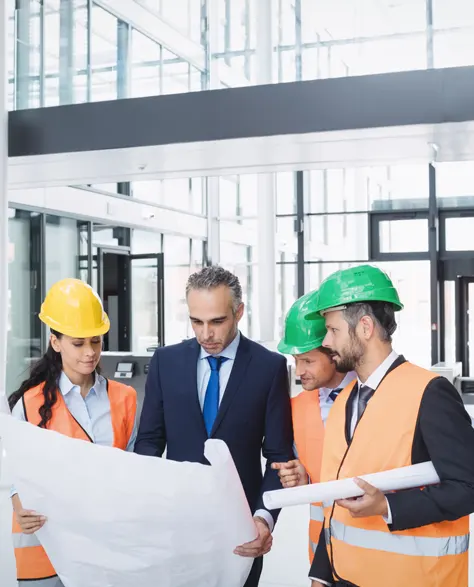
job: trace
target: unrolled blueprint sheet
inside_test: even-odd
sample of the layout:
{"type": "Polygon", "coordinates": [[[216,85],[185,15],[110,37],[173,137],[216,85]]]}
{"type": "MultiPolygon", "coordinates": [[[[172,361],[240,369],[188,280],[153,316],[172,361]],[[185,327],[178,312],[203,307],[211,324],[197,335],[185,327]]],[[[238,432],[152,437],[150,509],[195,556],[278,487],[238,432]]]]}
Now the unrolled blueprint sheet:
{"type": "MultiPolygon", "coordinates": [[[[263,497],[265,506],[270,509],[321,502],[332,502],[336,500],[361,496],[365,492],[350,478],[340,480],[266,492],[263,497]]],[[[361,476],[367,482],[384,492],[413,488],[439,483],[440,480],[432,463],[427,462],[419,464],[361,476]]]]}
{"type": "Polygon", "coordinates": [[[255,526],[235,466],[225,442],[210,439],[206,444],[206,455],[212,466],[188,463],[179,463],[158,458],[141,456],[68,438],[54,432],[43,430],[0,413],[0,433],[5,451],[4,465],[9,478],[17,488],[24,507],[35,510],[47,516],[47,522],[37,535],[66,587],[241,587],[248,576],[253,561],[233,554],[234,547],[255,538],[255,526]]]}

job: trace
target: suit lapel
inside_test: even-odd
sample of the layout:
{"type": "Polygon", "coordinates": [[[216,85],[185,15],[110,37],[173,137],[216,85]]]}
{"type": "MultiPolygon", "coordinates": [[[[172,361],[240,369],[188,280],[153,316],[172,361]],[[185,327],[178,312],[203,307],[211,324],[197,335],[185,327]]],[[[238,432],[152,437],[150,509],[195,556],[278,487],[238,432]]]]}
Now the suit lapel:
{"type": "Polygon", "coordinates": [[[244,378],[251,359],[250,346],[249,342],[245,337],[241,335],[241,339],[239,345],[236,356],[231,372],[230,377],[225,390],[223,396],[216,419],[211,432],[210,437],[214,435],[224,418],[244,378]]]}
{"type": "Polygon", "coordinates": [[[189,398],[194,413],[201,423],[206,434],[201,408],[199,401],[197,375],[197,368],[200,352],[200,347],[195,338],[190,340],[185,349],[185,357],[183,373],[184,379],[184,389],[189,398]]]}

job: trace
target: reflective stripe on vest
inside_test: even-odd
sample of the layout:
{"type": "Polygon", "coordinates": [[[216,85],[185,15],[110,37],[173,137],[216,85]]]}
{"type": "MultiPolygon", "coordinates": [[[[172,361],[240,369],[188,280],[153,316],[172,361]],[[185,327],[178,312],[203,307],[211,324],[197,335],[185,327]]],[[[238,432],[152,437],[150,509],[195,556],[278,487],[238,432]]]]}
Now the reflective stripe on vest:
{"type": "MultiPolygon", "coordinates": [[[[304,391],[291,399],[294,440],[298,457],[308,473],[313,484],[319,482],[324,438],[324,425],[321,414],[319,395],[319,389],[311,391],[304,391]]],[[[309,536],[308,553],[311,564],[324,520],[324,513],[320,504],[312,504],[310,507],[309,536]]]]}
{"type": "MultiPolygon", "coordinates": [[[[14,514],[12,527],[18,580],[48,580],[56,575],[55,570],[36,536],[23,534],[14,514]]],[[[114,381],[107,381],[107,388],[109,400],[113,433],[113,447],[125,450],[132,434],[136,416],[137,403],[136,392],[133,388],[114,381]]],[[[87,441],[91,440],[69,411],[61,393],[58,393],[58,399],[52,411],[52,418],[48,423],[47,428],[63,434],[69,437],[87,441]]],[[[26,420],[37,426],[42,421],[38,411],[45,401],[42,391],[42,384],[26,392],[23,398],[26,420]]]]}
{"type": "Polygon", "coordinates": [[[311,504],[310,507],[310,519],[317,522],[323,522],[324,520],[324,510],[322,506],[320,505],[315,504],[311,504]]]}
{"type": "MultiPolygon", "coordinates": [[[[325,533],[328,552],[333,568],[334,578],[365,587],[399,587],[404,584],[419,587],[468,587],[468,567],[469,521],[468,517],[398,532],[391,532],[381,516],[354,519],[346,509],[328,502],[325,506],[325,533]]],[[[354,383],[347,386],[331,409],[326,425],[324,450],[321,477],[322,482],[354,477],[411,465],[412,446],[421,401],[428,384],[437,376],[433,373],[405,362],[387,374],[368,403],[365,411],[355,430],[349,449],[345,438],[346,408],[354,383]]]]}
{"type": "MultiPolygon", "coordinates": [[[[442,537],[429,537],[402,535],[351,527],[333,519],[331,523],[331,532],[332,538],[357,547],[410,556],[439,557],[449,555],[457,555],[467,552],[469,545],[469,535],[442,537]]],[[[329,529],[326,529],[326,536],[329,536],[329,529]]]]}

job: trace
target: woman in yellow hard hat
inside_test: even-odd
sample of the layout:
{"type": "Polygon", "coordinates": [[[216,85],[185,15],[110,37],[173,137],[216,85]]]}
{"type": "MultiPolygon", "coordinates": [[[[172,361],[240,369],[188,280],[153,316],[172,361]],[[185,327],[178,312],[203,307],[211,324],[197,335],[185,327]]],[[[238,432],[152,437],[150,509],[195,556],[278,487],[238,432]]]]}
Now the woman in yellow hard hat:
{"type": "MultiPolygon", "coordinates": [[[[136,414],[137,408],[136,391],[131,387],[106,379],[100,375],[99,363],[102,349],[103,335],[110,329],[110,322],[99,297],[90,286],[77,279],[65,279],[53,285],[43,302],[39,319],[50,328],[50,341],[46,353],[33,367],[30,376],[9,399],[12,415],[21,420],[79,439],[106,446],[112,446],[132,452],[136,435],[136,414]]],[[[13,533],[18,580],[20,585],[48,587],[62,587],[61,582],[35,534],[45,523],[45,517],[23,507],[19,495],[12,489],[12,501],[14,510],[13,533]]]]}

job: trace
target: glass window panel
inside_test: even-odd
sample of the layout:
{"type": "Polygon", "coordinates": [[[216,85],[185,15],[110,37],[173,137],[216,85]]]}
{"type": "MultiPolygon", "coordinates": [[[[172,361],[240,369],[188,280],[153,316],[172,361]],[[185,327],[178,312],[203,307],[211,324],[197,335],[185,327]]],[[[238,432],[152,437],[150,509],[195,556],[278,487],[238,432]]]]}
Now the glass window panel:
{"type": "Polygon", "coordinates": [[[258,175],[254,174],[250,174],[248,175],[243,175],[239,177],[240,189],[239,194],[241,215],[245,216],[256,216],[258,212],[258,175]]]}
{"type": "Polygon", "coordinates": [[[428,252],[428,223],[427,219],[407,219],[401,220],[380,221],[379,225],[380,247],[380,253],[428,252]]]}
{"type": "Polygon", "coordinates": [[[172,53],[163,48],[162,53],[162,94],[170,94],[185,93],[189,91],[189,75],[189,64],[172,53]]]}
{"type": "Polygon", "coordinates": [[[61,45],[60,44],[60,2],[56,1],[47,5],[44,12],[44,26],[45,32],[44,41],[45,63],[44,65],[46,74],[50,73],[59,74],[59,53],[61,45]]]}
{"type": "Polygon", "coordinates": [[[436,68],[465,66],[474,64],[474,27],[470,29],[459,31],[450,31],[436,32],[434,35],[434,65],[436,68]]]}
{"type": "Polygon", "coordinates": [[[287,50],[279,52],[280,63],[279,82],[291,82],[296,81],[296,54],[294,50],[287,50]]]}
{"type": "Polygon", "coordinates": [[[131,251],[133,255],[146,254],[153,254],[161,252],[161,242],[162,236],[159,232],[134,229],[132,230],[131,247],[131,251]]]}
{"type": "Polygon", "coordinates": [[[474,217],[460,217],[456,218],[446,218],[446,251],[474,251],[474,217]]]}
{"type": "Polygon", "coordinates": [[[227,177],[219,177],[219,211],[221,217],[232,218],[238,215],[238,193],[237,176],[231,176],[227,177]]]}
{"type": "Polygon", "coordinates": [[[143,259],[131,259],[131,282],[132,286],[131,305],[132,331],[132,352],[137,353],[146,353],[151,349],[159,345],[158,334],[158,274],[157,259],[154,257],[143,259]]]}
{"type": "Polygon", "coordinates": [[[293,45],[296,43],[295,32],[295,14],[294,1],[290,0],[282,0],[279,5],[281,11],[279,15],[279,41],[281,45],[293,45]]]}
{"type": "MultiPolygon", "coordinates": [[[[391,278],[398,291],[401,300],[404,305],[404,309],[396,313],[397,329],[393,337],[393,346],[396,351],[403,354],[405,358],[425,368],[429,368],[431,364],[431,328],[430,305],[430,268],[429,261],[396,261],[392,262],[371,263],[387,272],[391,278]]],[[[318,289],[322,280],[335,271],[358,264],[344,263],[323,263],[310,265],[310,289],[318,289]]]]}
{"type": "Polygon", "coordinates": [[[356,260],[363,261],[368,259],[368,219],[367,214],[336,214],[324,216],[310,216],[306,223],[309,233],[309,241],[307,247],[307,259],[312,260],[356,260]]]}
{"type": "Polygon", "coordinates": [[[436,28],[442,28],[463,27],[471,25],[474,25],[474,3],[464,0],[433,0],[433,23],[436,28]]]}
{"type": "Polygon", "coordinates": [[[474,196],[474,161],[464,161],[462,162],[452,162],[440,163],[436,165],[436,186],[437,198],[441,206],[444,205],[460,206],[468,204],[468,199],[474,196]],[[443,204],[440,200],[444,200],[443,204]]]}
{"type": "Polygon", "coordinates": [[[114,232],[115,226],[105,225],[93,223],[93,244],[97,246],[117,246],[121,244],[118,237],[114,232]]]}
{"type": "Polygon", "coordinates": [[[94,4],[93,3],[91,20],[92,24],[91,41],[92,88],[92,99],[96,101],[117,99],[117,36],[118,22],[116,17],[94,4]]]}
{"type": "Polygon", "coordinates": [[[238,277],[242,288],[243,300],[246,307],[243,317],[239,324],[240,331],[246,336],[252,336],[251,329],[251,315],[247,308],[251,294],[251,266],[249,262],[249,247],[239,244],[222,241],[220,245],[220,264],[238,277]]]}
{"type": "Polygon", "coordinates": [[[164,268],[165,274],[164,278],[165,288],[165,332],[166,344],[174,344],[192,336],[193,334],[189,319],[185,293],[186,283],[191,272],[190,259],[190,239],[173,235],[164,234],[164,268]]]}
{"type": "Polygon", "coordinates": [[[276,219],[277,233],[278,241],[283,244],[295,248],[297,247],[297,234],[295,231],[295,226],[296,216],[287,216],[285,217],[277,217],[276,219]]]}
{"type": "Polygon", "coordinates": [[[131,97],[139,97],[160,95],[160,87],[161,47],[156,43],[136,30],[132,28],[132,39],[131,58],[132,62],[131,69],[131,76],[132,80],[131,87],[131,97]]]}
{"type": "Polygon", "coordinates": [[[296,197],[295,176],[294,172],[279,172],[275,174],[276,188],[276,204],[277,214],[292,214],[296,213],[296,197]]]}

